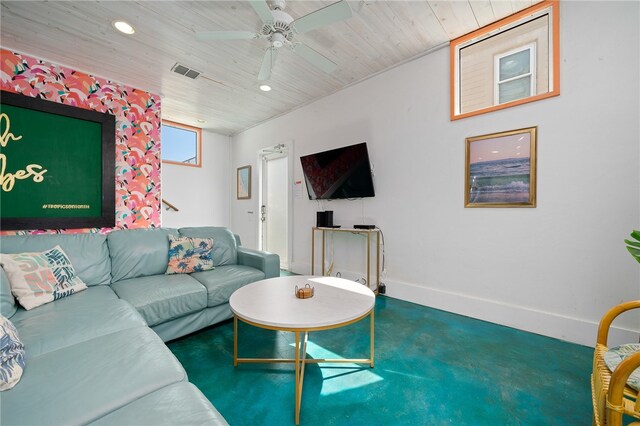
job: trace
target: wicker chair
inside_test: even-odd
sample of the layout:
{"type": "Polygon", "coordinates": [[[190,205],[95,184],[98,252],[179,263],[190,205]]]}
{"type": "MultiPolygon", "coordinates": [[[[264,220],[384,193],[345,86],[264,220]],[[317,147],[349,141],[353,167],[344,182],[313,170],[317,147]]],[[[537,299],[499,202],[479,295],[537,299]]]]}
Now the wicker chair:
{"type": "MultiPolygon", "coordinates": [[[[619,426],[623,424],[623,415],[628,415],[640,420],[640,399],[638,399],[638,392],[626,385],[628,377],[636,368],[640,367],[640,352],[629,356],[620,363],[613,374],[609,370],[604,361],[604,355],[608,350],[607,344],[609,329],[614,319],[619,315],[628,310],[640,308],[640,300],[623,303],[610,309],[602,318],[599,325],[596,347],[594,352],[593,369],[591,380],[593,407],[594,411],[593,424],[599,426],[619,426]]],[[[640,425],[640,422],[633,422],[632,425],[640,425]]]]}

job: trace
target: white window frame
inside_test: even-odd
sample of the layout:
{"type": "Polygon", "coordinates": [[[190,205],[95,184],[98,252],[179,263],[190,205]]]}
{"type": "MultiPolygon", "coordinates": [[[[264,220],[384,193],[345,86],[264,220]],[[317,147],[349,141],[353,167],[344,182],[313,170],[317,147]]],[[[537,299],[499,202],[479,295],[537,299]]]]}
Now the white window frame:
{"type": "MultiPolygon", "coordinates": [[[[537,75],[536,70],[536,42],[531,43],[494,56],[494,105],[500,105],[499,98],[501,84],[524,78],[530,76],[530,88],[528,96],[524,98],[536,95],[536,79],[537,75]],[[503,58],[529,49],[530,69],[528,73],[524,73],[504,80],[500,80],[500,60],[503,58]]],[[[503,103],[507,103],[517,99],[512,99],[512,100],[503,103]]]]}

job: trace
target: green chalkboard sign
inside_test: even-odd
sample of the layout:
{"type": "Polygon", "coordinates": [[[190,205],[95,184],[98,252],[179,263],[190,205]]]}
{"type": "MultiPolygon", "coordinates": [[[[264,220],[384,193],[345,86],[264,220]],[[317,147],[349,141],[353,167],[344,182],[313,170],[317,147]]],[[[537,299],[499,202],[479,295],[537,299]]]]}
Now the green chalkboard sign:
{"type": "Polygon", "coordinates": [[[0,230],[111,227],[115,225],[115,120],[114,115],[87,110],[27,96],[2,91],[0,101],[0,230]]]}

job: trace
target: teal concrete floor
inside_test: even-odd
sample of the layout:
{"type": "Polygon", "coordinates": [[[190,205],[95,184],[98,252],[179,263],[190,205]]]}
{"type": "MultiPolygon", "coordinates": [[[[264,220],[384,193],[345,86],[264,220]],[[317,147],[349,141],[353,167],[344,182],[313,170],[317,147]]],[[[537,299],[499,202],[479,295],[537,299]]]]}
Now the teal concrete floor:
{"type": "MultiPolygon", "coordinates": [[[[386,297],[377,298],[375,313],[375,368],[353,364],[307,365],[305,376],[300,425],[587,425],[591,424],[590,376],[592,349],[386,297]]],[[[233,322],[228,321],[169,343],[169,347],[184,366],[191,382],[198,386],[231,425],[294,425],[294,372],[292,364],[243,364],[233,368],[233,322]]],[[[310,333],[307,355],[315,359],[337,356],[352,358],[367,357],[369,345],[368,329],[369,321],[365,320],[340,329],[310,333]]],[[[239,323],[239,357],[294,357],[294,334],[259,329],[239,323]]]]}

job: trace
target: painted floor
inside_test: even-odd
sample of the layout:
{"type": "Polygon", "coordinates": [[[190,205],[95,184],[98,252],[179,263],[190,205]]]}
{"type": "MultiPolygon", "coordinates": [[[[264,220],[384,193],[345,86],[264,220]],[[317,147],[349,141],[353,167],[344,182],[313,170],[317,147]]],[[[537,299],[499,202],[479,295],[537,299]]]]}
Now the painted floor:
{"type": "MultiPolygon", "coordinates": [[[[589,425],[591,421],[590,383],[592,348],[560,341],[386,297],[378,296],[375,313],[375,368],[352,364],[308,365],[305,374],[300,425],[589,425]]],[[[243,364],[233,368],[233,322],[228,321],[169,343],[169,347],[184,366],[191,381],[201,390],[231,425],[294,425],[294,372],[292,364],[243,364]]],[[[308,355],[313,358],[340,356],[351,358],[367,357],[369,345],[368,329],[369,321],[365,320],[340,329],[310,333],[308,355]]],[[[294,334],[262,330],[239,322],[239,357],[294,357],[294,334]]]]}

